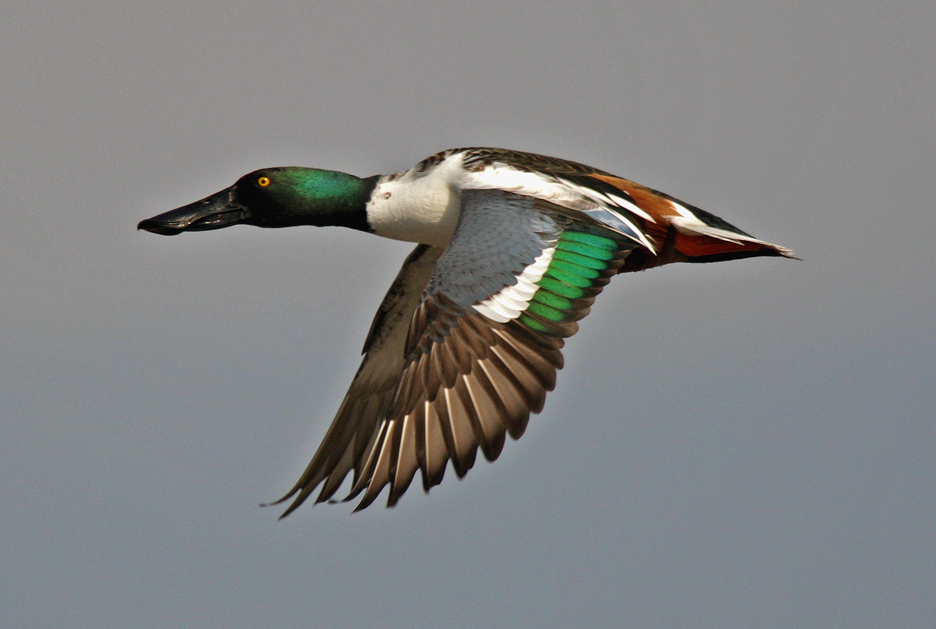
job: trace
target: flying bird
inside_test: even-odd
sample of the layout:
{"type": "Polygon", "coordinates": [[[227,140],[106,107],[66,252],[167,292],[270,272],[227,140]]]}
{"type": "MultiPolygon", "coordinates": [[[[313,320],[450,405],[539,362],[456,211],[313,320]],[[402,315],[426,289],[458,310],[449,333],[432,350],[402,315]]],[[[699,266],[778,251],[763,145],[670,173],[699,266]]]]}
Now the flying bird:
{"type": "Polygon", "coordinates": [[[449,460],[460,478],[474,465],[478,448],[490,462],[499,457],[508,434],[515,440],[524,433],[531,413],[539,413],[563,363],[561,348],[612,276],[676,262],[711,262],[758,256],[794,257],[793,251],[755,238],[710,213],[632,181],[571,161],[497,148],[464,148],[441,151],[403,172],[362,178],[340,172],[300,167],[265,168],[243,176],[234,185],[197,202],[140,222],[137,228],[164,235],[218,229],[241,223],[269,228],[307,225],[348,227],[384,237],[416,243],[380,306],[365,341],[363,360],[319,448],[293,488],[275,504],[294,499],[280,518],[294,511],[321,485],[315,503],[331,500],[350,471],[353,483],[345,501],[363,495],[355,511],[368,507],[389,484],[388,506],[394,506],[419,471],[425,492],[441,482],[449,460]]]}

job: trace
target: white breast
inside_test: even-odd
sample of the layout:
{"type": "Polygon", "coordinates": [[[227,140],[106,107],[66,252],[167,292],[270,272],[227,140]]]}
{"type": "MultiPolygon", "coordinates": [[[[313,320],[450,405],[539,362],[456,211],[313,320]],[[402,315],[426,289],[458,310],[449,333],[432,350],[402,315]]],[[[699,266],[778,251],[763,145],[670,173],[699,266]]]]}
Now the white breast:
{"type": "Polygon", "coordinates": [[[411,170],[395,175],[383,177],[375,188],[367,208],[367,218],[371,227],[377,235],[389,238],[438,246],[447,246],[457,225],[460,211],[459,188],[462,172],[462,154],[453,154],[427,172],[415,173],[411,170]]]}

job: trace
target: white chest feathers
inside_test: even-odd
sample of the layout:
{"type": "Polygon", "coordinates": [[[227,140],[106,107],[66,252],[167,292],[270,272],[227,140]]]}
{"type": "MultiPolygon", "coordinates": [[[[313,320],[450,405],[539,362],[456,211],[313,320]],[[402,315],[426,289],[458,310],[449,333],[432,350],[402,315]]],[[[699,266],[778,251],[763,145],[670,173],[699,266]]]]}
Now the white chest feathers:
{"type": "Polygon", "coordinates": [[[461,155],[453,155],[437,165],[428,172],[416,173],[412,170],[382,178],[375,188],[367,208],[367,219],[370,226],[377,235],[389,238],[443,247],[447,245],[457,225],[460,212],[459,185],[462,174],[461,155]]]}

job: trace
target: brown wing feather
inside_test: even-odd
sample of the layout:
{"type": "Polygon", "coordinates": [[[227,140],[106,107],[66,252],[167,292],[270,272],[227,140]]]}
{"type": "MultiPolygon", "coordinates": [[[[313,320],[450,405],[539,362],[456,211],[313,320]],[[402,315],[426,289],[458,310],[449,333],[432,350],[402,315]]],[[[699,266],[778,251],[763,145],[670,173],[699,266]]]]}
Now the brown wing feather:
{"type": "Polygon", "coordinates": [[[380,435],[378,428],[395,399],[401,372],[405,365],[404,347],[411,318],[417,306],[421,292],[431,274],[442,249],[419,245],[411,252],[379,308],[365,343],[365,357],[335,417],[315,455],[297,482],[288,493],[272,504],[278,504],[295,496],[294,500],[281,517],[285,517],[303,503],[319,484],[325,482],[315,502],[322,502],[332,497],[348,473],[353,471],[355,481],[361,477],[367,454],[379,443],[380,435]]]}

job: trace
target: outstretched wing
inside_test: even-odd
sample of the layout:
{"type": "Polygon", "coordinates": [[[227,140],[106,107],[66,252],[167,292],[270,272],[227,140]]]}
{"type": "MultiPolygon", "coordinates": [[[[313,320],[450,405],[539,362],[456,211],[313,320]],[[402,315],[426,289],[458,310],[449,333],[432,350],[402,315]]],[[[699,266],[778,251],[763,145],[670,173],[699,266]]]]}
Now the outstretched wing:
{"type": "Polygon", "coordinates": [[[333,496],[348,473],[353,470],[355,482],[360,476],[364,459],[374,444],[378,428],[386,416],[396,394],[396,390],[405,362],[404,350],[409,323],[424,288],[432,274],[436,262],[443,250],[419,244],[410,254],[382,302],[372,324],[364,346],[364,358],[340,407],[320,446],[300,478],[287,494],[272,504],[279,504],[294,496],[295,500],[280,518],[286,516],[305,501],[318,485],[325,483],[315,503],[326,501],[333,496]]]}
{"type": "Polygon", "coordinates": [[[421,245],[410,255],[377,315],[367,344],[365,359],[323,443],[299,481],[281,501],[296,496],[284,516],[301,504],[323,482],[317,502],[333,496],[350,470],[355,476],[348,500],[364,493],[358,510],[371,504],[386,485],[390,485],[388,504],[394,505],[420,471],[425,491],[441,481],[449,460],[459,478],[473,466],[479,447],[488,461],[498,458],[507,436],[520,438],[532,413],[540,412],[562,362],[563,339],[575,333],[578,319],[584,317],[596,295],[618,270],[636,243],[594,223],[573,220],[564,210],[542,200],[496,190],[464,190],[459,225],[445,251],[421,245]]]}

